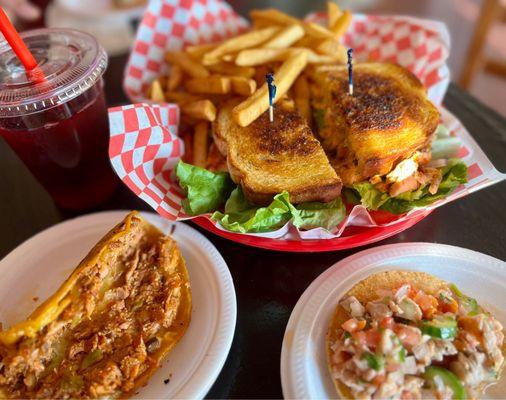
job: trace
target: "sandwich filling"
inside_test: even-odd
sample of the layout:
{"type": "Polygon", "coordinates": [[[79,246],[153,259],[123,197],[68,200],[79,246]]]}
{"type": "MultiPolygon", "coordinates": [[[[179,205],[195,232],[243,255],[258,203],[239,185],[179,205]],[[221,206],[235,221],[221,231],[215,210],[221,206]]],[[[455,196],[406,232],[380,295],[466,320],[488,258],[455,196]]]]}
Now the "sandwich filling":
{"type": "Polygon", "coordinates": [[[393,64],[375,63],[356,64],[354,71],[354,95],[348,95],[348,82],[346,66],[320,67],[315,70],[312,92],[313,111],[316,127],[324,148],[344,185],[350,187],[359,182],[368,181],[378,190],[394,197],[400,194],[427,186],[431,195],[436,193],[442,178],[440,171],[427,165],[431,161],[430,145],[439,120],[439,113],[436,107],[428,100],[423,86],[413,74],[401,67],[393,64]]]}
{"type": "Polygon", "coordinates": [[[338,308],[347,316],[329,344],[329,361],[332,378],[348,389],[353,397],[363,399],[389,398],[416,399],[423,398],[456,399],[477,396],[484,386],[497,380],[504,361],[502,350],[504,339],[503,328],[500,322],[481,308],[475,300],[464,295],[454,286],[439,290],[434,296],[408,283],[390,290],[378,290],[374,299],[362,303],[354,296],[348,296],[341,301],[338,308]]]}

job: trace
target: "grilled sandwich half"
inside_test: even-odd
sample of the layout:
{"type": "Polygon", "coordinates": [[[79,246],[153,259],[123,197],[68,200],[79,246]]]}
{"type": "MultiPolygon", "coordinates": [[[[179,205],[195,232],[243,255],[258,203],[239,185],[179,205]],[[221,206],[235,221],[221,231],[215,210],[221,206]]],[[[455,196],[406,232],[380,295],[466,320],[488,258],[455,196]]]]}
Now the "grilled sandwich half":
{"type": "Polygon", "coordinates": [[[290,201],[294,204],[311,201],[329,202],[339,196],[341,189],[341,182],[331,165],[320,143],[313,135],[305,119],[296,112],[292,103],[280,101],[276,106],[273,123],[269,121],[267,111],[251,124],[246,127],[240,127],[234,122],[231,112],[233,108],[239,101],[232,100],[221,107],[213,128],[213,136],[218,149],[226,158],[229,171],[234,182],[240,184],[247,199],[256,204],[268,204],[276,194],[286,191],[290,194],[290,201]]]}
{"type": "Polygon", "coordinates": [[[399,182],[416,171],[418,167],[430,161],[430,142],[439,122],[439,110],[428,100],[425,88],[413,74],[398,65],[386,63],[364,63],[355,65],[353,71],[354,91],[353,95],[348,95],[348,71],[346,66],[322,66],[316,68],[312,77],[312,103],[316,126],[324,148],[344,185],[349,186],[368,179],[380,181],[380,177],[388,174],[399,182]]]}

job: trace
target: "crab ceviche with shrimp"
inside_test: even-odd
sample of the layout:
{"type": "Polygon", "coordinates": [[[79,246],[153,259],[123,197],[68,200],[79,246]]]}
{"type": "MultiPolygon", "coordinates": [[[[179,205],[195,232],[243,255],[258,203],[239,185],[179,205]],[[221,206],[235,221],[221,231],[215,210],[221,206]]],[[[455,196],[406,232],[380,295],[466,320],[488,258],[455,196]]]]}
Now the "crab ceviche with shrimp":
{"type": "Polygon", "coordinates": [[[400,270],[377,273],[370,276],[356,285],[338,302],[326,336],[327,360],[331,378],[339,395],[343,398],[370,399],[419,399],[423,398],[460,399],[479,397],[487,387],[498,381],[504,361],[503,348],[504,340],[503,327],[497,319],[481,307],[476,300],[463,294],[457,287],[426,273],[400,270]]]}

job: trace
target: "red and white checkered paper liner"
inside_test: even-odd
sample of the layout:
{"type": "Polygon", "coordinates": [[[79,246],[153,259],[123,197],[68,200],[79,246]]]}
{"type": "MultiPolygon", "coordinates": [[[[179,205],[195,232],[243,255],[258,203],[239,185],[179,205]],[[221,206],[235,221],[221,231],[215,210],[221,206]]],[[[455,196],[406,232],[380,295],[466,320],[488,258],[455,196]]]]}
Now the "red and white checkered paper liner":
{"type": "MultiPolygon", "coordinates": [[[[184,151],[184,145],[177,135],[179,112],[176,104],[150,104],[144,97],[145,90],[153,79],[167,72],[163,58],[166,51],[182,49],[186,44],[210,42],[233,35],[247,28],[247,22],[235,13],[227,4],[218,0],[183,0],[161,1],[151,1],[139,28],[133,50],[126,68],[124,87],[130,98],[141,103],[109,109],[110,129],[110,158],[115,171],[127,186],[161,215],[172,220],[191,218],[184,213],[181,204],[184,195],[176,182],[173,169],[184,151]]],[[[437,104],[441,103],[449,82],[449,71],[446,64],[449,50],[449,35],[444,25],[438,22],[398,16],[376,16],[354,15],[352,24],[344,39],[346,46],[353,47],[356,59],[396,62],[411,70],[428,88],[429,98],[437,104]]],[[[442,123],[450,129],[451,133],[463,140],[459,155],[469,167],[469,182],[456,190],[451,196],[428,207],[434,208],[505,179],[505,175],[498,172],[467,131],[453,115],[442,108],[442,123]]],[[[304,239],[333,238],[340,236],[347,226],[384,226],[398,223],[425,210],[415,210],[403,216],[369,212],[363,206],[355,206],[347,217],[334,233],[321,228],[305,231],[298,231],[289,223],[277,231],[253,235],[275,238],[291,238],[295,236],[304,239]]],[[[307,18],[319,22],[324,22],[325,14],[312,14],[307,18]]]]}

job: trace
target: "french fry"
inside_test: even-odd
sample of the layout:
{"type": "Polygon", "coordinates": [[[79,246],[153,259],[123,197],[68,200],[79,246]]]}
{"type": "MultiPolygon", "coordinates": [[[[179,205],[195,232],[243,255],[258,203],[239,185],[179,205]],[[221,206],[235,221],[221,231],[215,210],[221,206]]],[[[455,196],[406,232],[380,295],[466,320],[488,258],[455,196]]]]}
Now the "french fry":
{"type": "Polygon", "coordinates": [[[203,56],[204,54],[209,52],[215,48],[220,44],[218,43],[211,43],[209,44],[191,45],[186,47],[184,51],[193,58],[196,59],[200,60],[203,56]]]}
{"type": "Polygon", "coordinates": [[[167,84],[167,90],[169,91],[173,91],[178,88],[181,83],[183,76],[183,72],[180,66],[176,65],[173,65],[170,70],[168,77],[167,84]]]}
{"type": "Polygon", "coordinates": [[[314,38],[321,39],[326,39],[330,38],[330,39],[334,37],[334,33],[328,29],[320,25],[313,22],[308,22],[304,24],[304,26],[305,30],[308,35],[314,38]]]}
{"type": "Polygon", "coordinates": [[[272,49],[257,48],[253,49],[248,49],[240,51],[238,54],[235,61],[236,65],[241,66],[255,66],[277,61],[281,61],[287,58],[291,50],[292,49],[272,49]]]}
{"type": "Polygon", "coordinates": [[[268,48],[286,48],[290,46],[296,42],[304,36],[304,29],[301,25],[297,24],[298,25],[291,25],[284,28],[261,47],[268,48]]]}
{"type": "Polygon", "coordinates": [[[202,100],[202,97],[191,94],[184,92],[177,92],[167,91],[169,92],[165,92],[165,97],[167,101],[174,102],[180,104],[190,102],[194,102],[200,100],[202,100]]]}
{"type": "Polygon", "coordinates": [[[193,161],[193,135],[188,132],[184,132],[181,136],[182,136],[184,142],[185,148],[184,154],[182,156],[182,161],[186,163],[192,163],[193,161]]]}
{"type": "Polygon", "coordinates": [[[293,47],[286,49],[249,49],[241,51],[236,58],[236,64],[243,66],[255,66],[280,61],[286,60],[289,56],[295,52],[301,51],[307,53],[307,60],[309,64],[325,64],[329,63],[342,62],[342,54],[338,53],[330,55],[324,55],[318,54],[307,48],[297,48],[293,47]]]}
{"type": "Polygon", "coordinates": [[[160,79],[155,79],[151,84],[148,90],[148,96],[150,100],[157,102],[164,102],[166,101],[160,79]]]}
{"type": "Polygon", "coordinates": [[[190,117],[197,119],[209,121],[213,122],[216,118],[216,109],[214,105],[211,101],[206,99],[207,100],[199,100],[191,102],[185,102],[180,105],[182,113],[187,115],[190,117]]]}
{"type": "MultiPolygon", "coordinates": [[[[236,55],[236,53],[232,53],[234,54],[227,54],[222,57],[222,60],[226,62],[234,62],[236,55]]],[[[212,63],[211,65],[213,65],[212,63]]]]}
{"type": "Polygon", "coordinates": [[[293,96],[296,108],[301,115],[310,123],[311,121],[311,113],[310,96],[309,98],[310,92],[309,87],[307,79],[304,75],[300,75],[296,80],[293,87],[293,96]]]}
{"type": "Polygon", "coordinates": [[[309,49],[302,49],[306,51],[307,55],[308,64],[330,64],[341,63],[341,64],[346,62],[346,49],[341,46],[343,48],[334,54],[330,55],[325,55],[319,54],[309,49]],[[344,54],[343,51],[341,51],[344,50],[344,54]]]}
{"type": "Polygon", "coordinates": [[[266,9],[262,10],[253,10],[249,13],[251,18],[254,23],[258,20],[269,21],[273,24],[285,26],[290,25],[302,25],[305,31],[305,33],[312,37],[320,39],[331,38],[333,37],[333,33],[326,28],[312,22],[304,22],[296,18],[290,16],[276,9],[266,9]]]}
{"type": "Polygon", "coordinates": [[[344,34],[351,24],[352,16],[351,12],[349,10],[345,10],[335,23],[331,30],[334,34],[336,38],[339,38],[344,35],[344,34]]]}
{"type": "Polygon", "coordinates": [[[193,165],[203,168],[205,168],[207,161],[208,139],[208,122],[199,122],[195,127],[193,141],[193,165]]]}
{"type": "Polygon", "coordinates": [[[253,29],[261,29],[275,25],[271,20],[259,17],[252,21],[253,29]]]}
{"type": "Polygon", "coordinates": [[[330,40],[332,39],[326,39],[319,44],[315,49],[319,54],[330,56],[336,59],[340,63],[345,63],[347,59],[346,48],[336,39],[330,40]]]}
{"type": "Polygon", "coordinates": [[[255,69],[251,67],[244,67],[238,66],[234,64],[225,62],[219,62],[219,63],[208,66],[209,70],[214,73],[235,76],[240,76],[246,78],[252,78],[255,74],[255,69]]]}
{"type": "Polygon", "coordinates": [[[275,25],[290,25],[299,24],[302,22],[298,19],[290,16],[276,9],[264,9],[262,10],[252,10],[250,13],[250,17],[254,24],[257,20],[264,21],[269,21],[275,25]]]}
{"type": "Polygon", "coordinates": [[[233,92],[239,95],[244,96],[250,96],[255,92],[257,85],[255,80],[242,77],[231,77],[230,80],[231,80],[232,88],[233,92]]]}
{"type": "Polygon", "coordinates": [[[321,41],[320,39],[316,39],[310,36],[306,35],[301,38],[301,39],[294,43],[294,47],[304,47],[313,48],[315,47],[315,43],[320,43],[321,41]]]}
{"type": "Polygon", "coordinates": [[[216,75],[205,78],[194,78],[185,82],[184,86],[187,91],[191,93],[204,94],[228,94],[231,90],[231,83],[229,78],[217,75],[216,75]]]}
{"type": "MultiPolygon", "coordinates": [[[[268,84],[264,84],[261,88],[256,91],[253,95],[232,109],[233,118],[240,126],[244,127],[248,125],[252,122],[268,109],[269,105],[268,84]]],[[[307,53],[303,51],[294,51],[281,66],[275,75],[276,79],[277,92],[273,102],[276,102],[280,98],[287,93],[293,83],[298,76],[307,65],[307,53]]]]}
{"type": "Polygon", "coordinates": [[[204,78],[210,75],[209,71],[203,66],[194,60],[189,57],[188,54],[181,52],[166,52],[165,57],[166,61],[174,65],[178,65],[185,72],[192,77],[197,78],[204,78]]]}
{"type": "Polygon", "coordinates": [[[339,7],[335,2],[331,1],[327,1],[327,5],[328,25],[328,29],[332,29],[341,15],[341,11],[339,7]]]}
{"type": "Polygon", "coordinates": [[[265,28],[251,31],[233,38],[227,40],[217,47],[203,56],[203,65],[209,65],[215,63],[224,55],[242,50],[246,48],[253,47],[266,41],[272,37],[275,33],[279,31],[279,27],[272,26],[265,28]]]}

